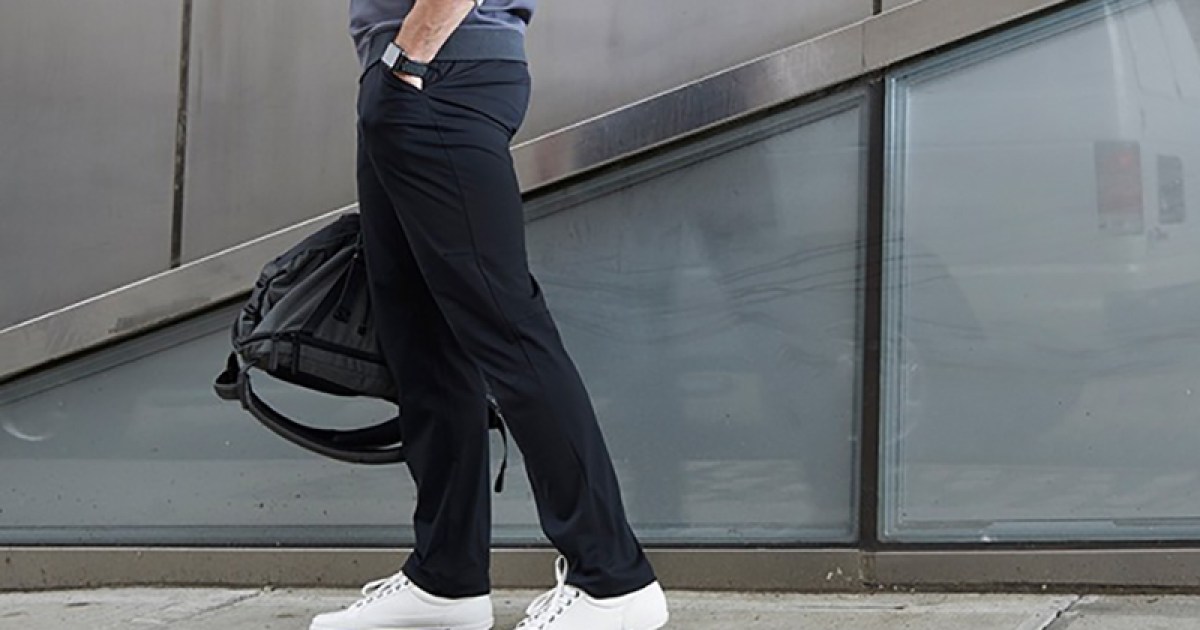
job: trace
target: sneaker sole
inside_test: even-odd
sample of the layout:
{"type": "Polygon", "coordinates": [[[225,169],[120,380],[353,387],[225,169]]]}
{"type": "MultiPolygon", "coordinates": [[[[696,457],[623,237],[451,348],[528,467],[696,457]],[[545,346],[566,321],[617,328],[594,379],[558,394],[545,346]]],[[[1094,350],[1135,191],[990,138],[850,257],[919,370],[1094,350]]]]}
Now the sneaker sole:
{"type": "Polygon", "coordinates": [[[625,630],[659,630],[664,627],[665,627],[669,620],[669,617],[664,617],[662,620],[654,622],[649,625],[644,626],[636,628],[628,628],[625,630]]]}

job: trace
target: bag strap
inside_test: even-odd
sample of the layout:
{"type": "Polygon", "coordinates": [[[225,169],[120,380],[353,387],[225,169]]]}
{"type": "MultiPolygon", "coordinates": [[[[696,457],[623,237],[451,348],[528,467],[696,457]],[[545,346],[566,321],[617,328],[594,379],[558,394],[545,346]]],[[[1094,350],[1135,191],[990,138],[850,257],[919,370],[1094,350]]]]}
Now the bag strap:
{"type": "Polygon", "coordinates": [[[240,370],[239,362],[236,353],[230,353],[227,359],[226,369],[215,379],[214,388],[217,396],[223,400],[231,401],[235,401],[239,400],[238,391],[238,382],[240,370]]]}
{"type": "Polygon", "coordinates": [[[360,429],[350,430],[319,429],[296,422],[274,409],[257,395],[253,388],[249,374],[252,364],[240,368],[236,354],[230,354],[225,371],[217,377],[214,389],[221,399],[239,401],[244,409],[277,435],[301,447],[332,459],[349,463],[378,465],[398,463],[404,461],[400,439],[400,423],[398,418],[360,429]]]}
{"type": "MultiPolygon", "coordinates": [[[[249,375],[252,365],[240,366],[236,352],[228,356],[226,368],[217,378],[213,388],[220,399],[240,402],[242,407],[269,429],[285,439],[303,448],[333,459],[349,463],[377,465],[398,463],[405,460],[400,442],[400,419],[396,418],[375,425],[353,430],[318,429],[294,421],[274,409],[254,392],[249,375]]],[[[499,431],[503,445],[503,457],[493,489],[497,494],[503,491],[509,453],[508,437],[504,419],[495,400],[489,396],[489,426],[499,431]]]]}
{"type": "Polygon", "coordinates": [[[493,425],[498,431],[501,437],[503,446],[503,456],[497,477],[494,486],[494,492],[498,494],[503,492],[504,486],[504,482],[508,464],[509,448],[507,431],[503,417],[498,408],[499,407],[491,406],[488,413],[493,416],[493,425]]]}

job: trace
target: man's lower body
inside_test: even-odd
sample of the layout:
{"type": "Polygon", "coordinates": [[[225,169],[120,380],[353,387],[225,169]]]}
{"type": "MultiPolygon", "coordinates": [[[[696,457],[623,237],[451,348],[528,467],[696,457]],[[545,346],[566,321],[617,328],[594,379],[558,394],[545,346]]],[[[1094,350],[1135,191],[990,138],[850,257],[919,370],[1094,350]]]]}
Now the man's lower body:
{"type": "MultiPolygon", "coordinates": [[[[489,593],[490,499],[486,382],[499,402],[516,443],[524,455],[543,530],[564,557],[554,607],[575,596],[602,606],[656,587],[654,574],[626,519],[614,470],[586,390],[564,347],[535,280],[528,271],[521,197],[508,146],[524,117],[529,97],[529,77],[525,63],[506,61],[435,62],[423,91],[398,79],[378,63],[365,72],[360,86],[358,187],[368,275],[379,342],[399,385],[404,451],[419,493],[414,518],[416,546],[393,584],[377,584],[375,590],[410,591],[431,602],[475,601],[489,593]]],[[[648,623],[594,625],[581,616],[578,624],[547,627],[647,630],[661,626],[648,623]]]]}

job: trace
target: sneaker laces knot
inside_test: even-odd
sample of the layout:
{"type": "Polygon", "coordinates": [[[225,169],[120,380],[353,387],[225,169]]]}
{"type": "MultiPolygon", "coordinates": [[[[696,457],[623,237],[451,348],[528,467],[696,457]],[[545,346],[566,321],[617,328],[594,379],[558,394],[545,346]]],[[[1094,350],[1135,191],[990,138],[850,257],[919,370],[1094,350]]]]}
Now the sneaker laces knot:
{"type": "Polygon", "coordinates": [[[568,571],[568,563],[565,557],[559,556],[555,562],[556,584],[555,588],[537,597],[526,610],[527,618],[519,623],[515,630],[542,630],[552,623],[568,609],[581,595],[580,590],[565,583],[568,571]]]}
{"type": "Polygon", "coordinates": [[[374,601],[402,590],[408,587],[411,583],[409,579],[401,572],[392,576],[367,583],[361,590],[363,597],[352,605],[350,609],[355,609],[360,608],[374,601]]]}

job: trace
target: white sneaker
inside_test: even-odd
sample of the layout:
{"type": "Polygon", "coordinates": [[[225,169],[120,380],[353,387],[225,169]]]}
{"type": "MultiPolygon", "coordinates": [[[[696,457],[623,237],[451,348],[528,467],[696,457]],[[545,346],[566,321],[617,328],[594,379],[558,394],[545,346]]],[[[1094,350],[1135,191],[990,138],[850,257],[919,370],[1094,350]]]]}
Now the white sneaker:
{"type": "Polygon", "coordinates": [[[597,599],[565,583],[568,568],[566,559],[560,556],[556,562],[557,587],[538,597],[526,610],[527,617],[516,626],[516,630],[657,630],[666,625],[669,615],[665,595],[657,581],[635,592],[617,597],[597,599]]]}
{"type": "Polygon", "coordinates": [[[466,598],[444,598],[427,593],[414,584],[401,572],[391,577],[368,583],[362,590],[364,597],[343,611],[318,615],[311,623],[310,630],[490,630],[493,626],[493,612],[490,597],[486,595],[466,598]]]}

